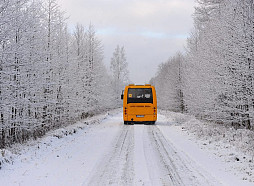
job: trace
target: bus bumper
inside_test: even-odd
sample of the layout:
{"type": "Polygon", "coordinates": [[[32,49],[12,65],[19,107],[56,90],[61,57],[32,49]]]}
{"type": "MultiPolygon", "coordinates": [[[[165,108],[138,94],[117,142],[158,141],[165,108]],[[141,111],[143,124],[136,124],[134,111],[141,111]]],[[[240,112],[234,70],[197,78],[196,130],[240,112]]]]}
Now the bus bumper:
{"type": "Polygon", "coordinates": [[[137,123],[153,122],[154,123],[157,119],[157,115],[129,115],[126,117],[124,117],[124,121],[126,124],[126,122],[130,123],[128,122],[132,123],[130,122],[137,123]]]}

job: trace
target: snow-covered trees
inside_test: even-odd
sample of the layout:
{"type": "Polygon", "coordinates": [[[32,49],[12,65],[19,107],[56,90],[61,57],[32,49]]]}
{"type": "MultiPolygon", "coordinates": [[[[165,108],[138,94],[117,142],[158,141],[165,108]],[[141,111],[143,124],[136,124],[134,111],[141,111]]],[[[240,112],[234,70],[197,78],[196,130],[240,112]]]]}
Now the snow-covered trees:
{"type": "Polygon", "coordinates": [[[120,106],[118,105],[122,102],[119,100],[121,93],[121,92],[124,88],[124,86],[128,83],[129,79],[128,74],[129,74],[128,69],[128,65],[125,54],[125,50],[124,47],[121,47],[118,45],[115,50],[111,59],[111,66],[110,66],[112,77],[113,96],[116,106],[120,106]]]}
{"type": "MultiPolygon", "coordinates": [[[[253,128],[254,124],[254,115],[253,78],[254,71],[253,64],[254,57],[253,52],[253,43],[254,33],[253,29],[254,13],[253,0],[198,0],[199,5],[196,7],[194,17],[194,29],[187,41],[187,50],[182,65],[182,87],[185,109],[190,113],[205,119],[240,127],[253,128]]],[[[173,80],[166,81],[165,91],[168,85],[173,83],[173,80]]],[[[170,98],[168,102],[172,103],[175,99],[170,98]]],[[[159,70],[157,77],[162,74],[159,70]]],[[[162,97],[167,100],[165,96],[162,97]]]]}
{"type": "MultiPolygon", "coordinates": [[[[253,1],[241,1],[237,0],[231,1],[227,0],[223,1],[204,1],[200,1],[200,5],[197,9],[195,16],[195,34],[197,38],[190,37],[188,45],[189,50],[186,60],[186,65],[195,67],[191,69],[202,68],[195,74],[186,74],[190,83],[186,83],[187,87],[195,87],[198,82],[199,86],[195,88],[194,92],[198,92],[197,100],[193,102],[192,106],[188,107],[192,113],[200,113],[203,117],[217,121],[250,128],[252,124],[253,104],[253,95],[252,91],[253,73],[252,63],[253,57],[253,42],[250,41],[253,36],[253,27],[251,27],[253,20],[253,1]],[[196,109],[198,104],[200,109],[196,109]],[[194,42],[196,39],[197,43],[194,42]]],[[[186,88],[186,95],[191,95],[190,89],[186,88]]]]}
{"type": "Polygon", "coordinates": [[[158,104],[160,108],[164,109],[168,109],[174,111],[183,112],[184,110],[183,98],[182,85],[182,65],[184,58],[179,52],[175,57],[170,58],[167,62],[160,65],[156,76],[150,80],[150,83],[155,86],[157,94],[158,104]]]}
{"type": "Polygon", "coordinates": [[[103,109],[112,108],[113,104],[107,100],[112,100],[110,79],[102,62],[103,56],[103,48],[91,24],[87,29],[81,25],[77,25],[73,34],[68,33],[65,17],[55,0],[39,1],[41,0],[7,0],[0,2],[0,148],[15,142],[22,142],[31,137],[35,138],[42,135],[47,131],[53,128],[59,127],[88,116],[103,109]]]}

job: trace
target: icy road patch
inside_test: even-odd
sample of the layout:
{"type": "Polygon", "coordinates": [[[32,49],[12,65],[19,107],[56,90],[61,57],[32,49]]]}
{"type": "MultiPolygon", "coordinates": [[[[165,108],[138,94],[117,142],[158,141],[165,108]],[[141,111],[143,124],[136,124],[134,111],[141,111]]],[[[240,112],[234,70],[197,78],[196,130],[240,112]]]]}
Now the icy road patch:
{"type": "Polygon", "coordinates": [[[249,182],[239,179],[230,173],[225,171],[225,166],[212,155],[207,152],[200,149],[198,145],[189,139],[187,135],[176,126],[171,123],[165,116],[159,114],[157,125],[123,125],[122,116],[121,111],[117,113],[99,117],[95,122],[84,121],[72,127],[77,128],[76,132],[61,136],[62,132],[50,133],[39,141],[31,142],[23,146],[15,147],[16,151],[19,149],[21,153],[13,158],[13,164],[5,164],[0,172],[0,185],[55,185],[115,185],[168,185],[200,185],[250,185],[249,182]]]}

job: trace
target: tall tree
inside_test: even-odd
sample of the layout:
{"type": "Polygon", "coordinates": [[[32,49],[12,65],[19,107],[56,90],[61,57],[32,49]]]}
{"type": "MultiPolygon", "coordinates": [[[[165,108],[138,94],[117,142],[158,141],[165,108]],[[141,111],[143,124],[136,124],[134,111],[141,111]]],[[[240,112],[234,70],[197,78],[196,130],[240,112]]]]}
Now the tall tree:
{"type": "Polygon", "coordinates": [[[119,105],[119,96],[121,93],[121,91],[126,84],[127,84],[129,80],[128,73],[129,75],[128,68],[128,64],[125,55],[125,50],[123,46],[121,48],[118,44],[115,50],[111,59],[111,63],[110,67],[112,76],[112,83],[114,94],[113,98],[114,97],[117,105],[119,105]]]}

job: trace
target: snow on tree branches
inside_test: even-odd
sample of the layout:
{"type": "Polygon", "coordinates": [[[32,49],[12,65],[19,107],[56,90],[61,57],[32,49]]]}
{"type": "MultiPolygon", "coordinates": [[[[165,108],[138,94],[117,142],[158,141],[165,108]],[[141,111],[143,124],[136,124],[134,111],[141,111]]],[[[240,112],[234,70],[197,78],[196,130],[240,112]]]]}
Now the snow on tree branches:
{"type": "Polygon", "coordinates": [[[111,64],[110,68],[112,76],[112,82],[113,92],[114,96],[113,96],[115,100],[113,100],[114,103],[119,106],[123,102],[118,98],[120,98],[119,95],[121,95],[121,91],[123,90],[125,85],[128,83],[129,79],[128,74],[129,76],[128,68],[128,64],[125,55],[125,51],[124,47],[121,47],[118,45],[115,50],[111,59],[111,64]]]}
{"type": "MultiPolygon", "coordinates": [[[[199,117],[208,120],[231,125],[237,128],[241,127],[253,129],[254,125],[254,95],[253,91],[254,57],[254,26],[254,5],[253,0],[199,0],[194,15],[194,29],[187,41],[186,54],[182,63],[181,77],[182,81],[181,89],[183,96],[184,107],[186,111],[199,117]]],[[[175,66],[172,62],[163,64],[154,80],[158,87],[158,91],[160,99],[164,100],[161,107],[173,110],[176,108],[171,105],[179,99],[176,93],[172,94],[173,90],[168,90],[173,88],[176,92],[179,83],[175,81],[176,77],[170,78],[174,73],[175,66]]]]}
{"type": "Polygon", "coordinates": [[[76,121],[102,110],[112,108],[113,104],[107,100],[111,95],[111,82],[107,81],[109,77],[102,62],[103,58],[103,49],[100,41],[97,37],[93,25],[86,28],[78,24],[71,35],[67,30],[66,19],[64,14],[59,7],[56,0],[49,0],[45,1],[37,0],[8,0],[0,2],[0,148],[2,148],[16,142],[22,142],[30,138],[36,138],[43,135],[47,131],[76,121]]]}

